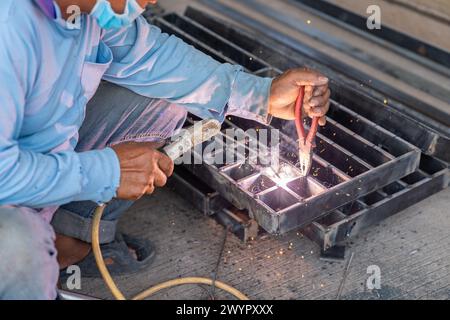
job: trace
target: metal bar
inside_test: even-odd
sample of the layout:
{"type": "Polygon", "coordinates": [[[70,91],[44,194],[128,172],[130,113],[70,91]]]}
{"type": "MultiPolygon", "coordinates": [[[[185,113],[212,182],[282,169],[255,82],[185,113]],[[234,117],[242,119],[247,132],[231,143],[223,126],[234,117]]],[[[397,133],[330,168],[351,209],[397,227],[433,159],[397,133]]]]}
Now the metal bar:
{"type": "Polygon", "coordinates": [[[188,17],[171,14],[162,18],[173,25],[174,25],[181,30],[189,30],[189,34],[197,40],[204,43],[213,48],[220,48],[223,54],[233,59],[237,64],[244,65],[251,71],[254,72],[266,68],[272,68],[269,64],[255,55],[249,52],[244,50],[235,44],[205,28],[201,25],[188,17]]]}
{"type": "Polygon", "coordinates": [[[186,42],[207,53],[213,58],[218,61],[223,63],[227,62],[231,64],[238,64],[235,61],[214,49],[201,42],[198,41],[193,37],[187,33],[173,25],[160,18],[156,18],[154,21],[154,24],[161,28],[165,32],[176,35],[182,39],[186,42]]]}
{"type": "Polygon", "coordinates": [[[227,228],[241,240],[245,243],[253,240],[257,238],[259,231],[259,227],[256,221],[252,219],[250,219],[246,213],[242,211],[232,210],[228,209],[224,209],[216,213],[214,217],[218,222],[227,228]]]}
{"type": "Polygon", "coordinates": [[[440,20],[442,22],[449,25],[450,23],[450,17],[448,14],[444,13],[432,8],[429,8],[425,6],[418,4],[412,3],[411,1],[399,0],[388,0],[386,1],[394,3],[400,6],[403,6],[418,13],[426,15],[434,19],[440,20]]]}
{"type": "Polygon", "coordinates": [[[355,112],[336,102],[332,101],[329,116],[341,125],[362,137],[374,143],[377,143],[388,149],[386,151],[392,155],[398,156],[407,152],[413,147],[412,144],[408,145],[402,144],[397,141],[398,137],[396,135],[380,126],[365,118],[355,112]]]}
{"type": "Polygon", "coordinates": [[[68,291],[62,290],[58,290],[58,293],[61,299],[61,300],[78,301],[84,301],[93,300],[91,301],[98,300],[102,300],[99,298],[93,297],[68,291]]]}
{"type": "Polygon", "coordinates": [[[435,62],[448,68],[450,68],[450,53],[446,51],[436,47],[400,32],[386,26],[379,30],[368,30],[366,24],[367,19],[327,1],[319,0],[294,0],[317,11],[339,20],[348,24],[364,33],[369,34],[373,37],[377,37],[394,44],[416,54],[427,58],[435,62]]]}
{"type": "Polygon", "coordinates": [[[317,137],[319,139],[317,144],[318,148],[317,152],[321,155],[321,157],[331,163],[349,176],[353,178],[363,173],[373,169],[373,167],[358,157],[348,150],[342,147],[336,143],[332,140],[327,138],[318,132],[317,137]]]}
{"type": "Polygon", "coordinates": [[[325,127],[320,128],[320,133],[326,137],[334,141],[345,149],[350,150],[365,162],[374,167],[394,159],[395,157],[367,140],[359,136],[355,133],[329,118],[325,127]]]}

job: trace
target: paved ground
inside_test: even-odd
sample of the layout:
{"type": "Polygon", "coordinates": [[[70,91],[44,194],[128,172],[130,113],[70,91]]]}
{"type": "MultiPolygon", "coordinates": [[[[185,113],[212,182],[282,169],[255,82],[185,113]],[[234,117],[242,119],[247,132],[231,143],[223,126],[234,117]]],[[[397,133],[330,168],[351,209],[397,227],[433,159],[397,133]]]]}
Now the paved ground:
{"type": "MultiPolygon", "coordinates": [[[[450,188],[389,219],[348,243],[347,260],[353,252],[354,256],[342,295],[342,299],[450,299],[450,222],[448,206],[450,202],[450,188]],[[368,266],[377,265],[381,268],[382,290],[369,291],[366,286],[368,266]]],[[[170,190],[165,189],[152,196],[139,201],[122,220],[121,229],[131,234],[153,240],[158,250],[158,256],[152,268],[143,274],[117,279],[120,287],[129,297],[138,293],[147,287],[174,278],[188,276],[199,276],[210,277],[215,267],[223,237],[223,228],[210,218],[205,218],[188,203],[170,190]]],[[[232,235],[228,237],[219,273],[219,279],[236,287],[253,299],[335,299],[347,263],[331,263],[319,261],[318,247],[295,232],[281,237],[264,237],[248,245],[242,243],[232,235]]],[[[158,299],[207,299],[206,292],[197,286],[186,286],[167,291],[153,298],[158,299]]],[[[85,279],[82,284],[84,293],[104,298],[112,298],[102,281],[85,279]]],[[[230,298],[222,293],[217,291],[220,298],[230,298]]]]}

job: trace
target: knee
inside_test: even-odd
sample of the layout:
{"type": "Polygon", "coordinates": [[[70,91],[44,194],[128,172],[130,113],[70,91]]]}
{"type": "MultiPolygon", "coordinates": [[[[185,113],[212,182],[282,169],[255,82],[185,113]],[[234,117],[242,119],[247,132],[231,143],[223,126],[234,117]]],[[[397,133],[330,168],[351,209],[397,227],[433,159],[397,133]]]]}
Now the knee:
{"type": "Polygon", "coordinates": [[[35,213],[13,208],[0,208],[0,255],[2,258],[0,261],[0,276],[2,280],[0,284],[0,296],[5,295],[1,298],[53,298],[58,274],[58,266],[56,260],[56,251],[54,247],[53,234],[51,228],[35,213]]]}
{"type": "Polygon", "coordinates": [[[45,222],[40,220],[37,214],[14,208],[0,208],[0,251],[7,256],[9,261],[13,261],[15,266],[22,267],[27,267],[27,263],[33,255],[34,250],[40,247],[42,248],[46,247],[50,250],[53,246],[52,242],[53,236],[50,229],[45,226],[45,222]]]}

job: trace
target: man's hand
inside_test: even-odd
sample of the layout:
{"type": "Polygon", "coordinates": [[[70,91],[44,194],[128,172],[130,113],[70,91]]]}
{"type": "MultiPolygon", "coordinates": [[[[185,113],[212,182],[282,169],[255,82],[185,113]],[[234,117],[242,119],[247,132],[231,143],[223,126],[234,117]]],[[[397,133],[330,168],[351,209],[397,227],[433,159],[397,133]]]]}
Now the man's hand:
{"type": "Polygon", "coordinates": [[[304,113],[310,117],[320,117],[319,125],[326,125],[326,118],[325,116],[329,109],[329,105],[330,91],[328,87],[329,79],[317,72],[305,69],[291,69],[275,79],[272,84],[269,105],[269,113],[275,117],[288,120],[295,120],[295,103],[299,94],[300,86],[305,86],[304,107],[304,113]]]}
{"type": "Polygon", "coordinates": [[[167,182],[167,178],[171,176],[174,169],[174,163],[169,157],[159,152],[155,148],[155,144],[149,143],[123,143],[112,147],[119,159],[121,173],[120,186],[117,192],[117,198],[125,200],[137,200],[146,194],[152,194],[156,187],[163,187],[167,182]]]}

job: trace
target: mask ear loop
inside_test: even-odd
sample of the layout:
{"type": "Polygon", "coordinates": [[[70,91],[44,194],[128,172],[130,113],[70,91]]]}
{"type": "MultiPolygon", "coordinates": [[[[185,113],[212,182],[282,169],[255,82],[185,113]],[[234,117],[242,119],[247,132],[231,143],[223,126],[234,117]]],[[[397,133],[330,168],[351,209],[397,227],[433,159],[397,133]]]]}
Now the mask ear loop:
{"type": "Polygon", "coordinates": [[[120,24],[118,27],[124,26],[128,24],[138,18],[145,10],[145,8],[143,8],[134,0],[127,0],[125,7],[124,12],[121,14],[116,13],[113,9],[110,2],[106,0],[97,0],[96,4],[91,11],[91,14],[98,12],[95,16],[103,16],[105,15],[112,18],[120,24]],[[135,11],[132,15],[129,13],[135,11]]]}
{"type": "Polygon", "coordinates": [[[107,0],[99,0],[107,2],[109,8],[119,19],[128,18],[128,17],[130,13],[130,6],[133,6],[137,13],[138,12],[140,13],[136,16],[138,16],[144,12],[145,10],[145,8],[143,8],[138,4],[136,0],[126,0],[125,8],[123,13],[121,14],[116,13],[113,9],[110,2],[107,0]]]}

